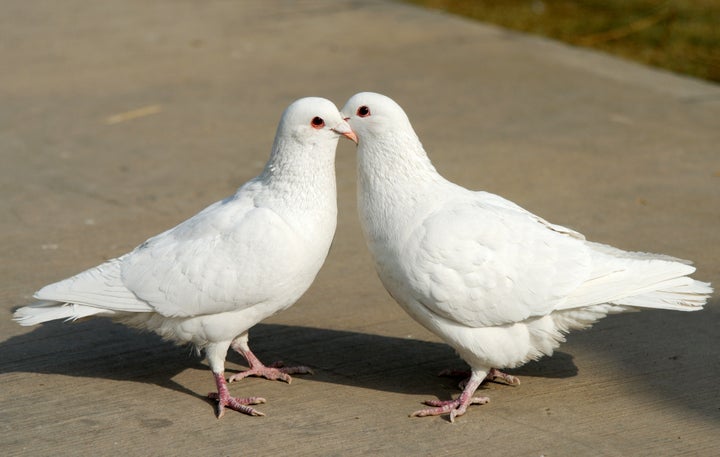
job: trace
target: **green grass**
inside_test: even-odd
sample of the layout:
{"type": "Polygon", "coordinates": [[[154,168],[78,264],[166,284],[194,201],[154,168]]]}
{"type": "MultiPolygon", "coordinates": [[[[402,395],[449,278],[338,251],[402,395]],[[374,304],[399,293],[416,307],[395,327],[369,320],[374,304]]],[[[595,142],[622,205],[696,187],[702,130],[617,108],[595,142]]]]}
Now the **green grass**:
{"type": "Polygon", "coordinates": [[[712,81],[720,82],[720,0],[684,0],[669,1],[635,0],[506,0],[405,0],[418,5],[441,10],[513,29],[557,39],[571,44],[593,48],[634,60],[712,81]]]}

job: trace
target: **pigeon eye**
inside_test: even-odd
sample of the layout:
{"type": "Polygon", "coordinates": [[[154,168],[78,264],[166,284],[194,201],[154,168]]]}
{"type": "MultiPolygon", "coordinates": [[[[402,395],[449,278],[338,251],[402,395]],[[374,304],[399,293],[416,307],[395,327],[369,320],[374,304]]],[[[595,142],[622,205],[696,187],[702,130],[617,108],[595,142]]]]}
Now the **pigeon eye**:
{"type": "Polygon", "coordinates": [[[371,113],[370,114],[370,110],[367,106],[363,105],[357,109],[357,115],[361,117],[368,117],[371,113]]]}
{"type": "Polygon", "coordinates": [[[316,129],[320,129],[324,127],[325,123],[323,119],[317,116],[313,118],[311,122],[311,126],[316,129]]]}

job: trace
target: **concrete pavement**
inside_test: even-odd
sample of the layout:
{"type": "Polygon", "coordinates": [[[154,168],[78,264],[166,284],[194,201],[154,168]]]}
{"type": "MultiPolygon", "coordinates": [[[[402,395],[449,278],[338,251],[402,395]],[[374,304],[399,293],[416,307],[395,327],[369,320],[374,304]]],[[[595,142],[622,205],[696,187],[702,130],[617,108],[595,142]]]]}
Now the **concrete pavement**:
{"type": "MultiPolygon", "coordinates": [[[[463,366],[454,352],[404,314],[381,287],[364,246],[355,214],[354,145],[343,141],[338,150],[339,225],[333,249],[315,284],[296,306],[251,330],[251,344],[262,360],[309,364],[317,374],[296,377],[291,385],[250,378],[230,386],[234,395],[267,397],[264,419],[229,413],[219,422],[204,397],[214,384],[204,362],[190,350],[100,319],[23,328],[10,321],[11,312],[40,287],[121,254],[226,195],[258,173],[266,160],[280,113],[293,99],[310,95],[326,96],[341,106],[351,94],[367,89],[391,96],[405,108],[437,168],[450,179],[469,187],[499,193],[549,220],[579,230],[590,239],[628,249],[663,253],[695,260],[698,278],[720,287],[720,87],[583,50],[395,2],[380,1],[226,2],[4,2],[0,21],[0,192],[0,296],[5,318],[0,319],[0,445],[4,455],[243,455],[248,454],[343,455],[712,455],[720,445],[718,298],[700,313],[644,312],[609,317],[588,331],[571,334],[558,353],[514,371],[524,383],[514,388],[491,383],[483,392],[492,403],[472,409],[451,426],[445,418],[408,419],[424,399],[457,396],[455,381],[435,376],[442,368],[463,366]]],[[[230,355],[229,372],[242,368],[242,360],[230,355]]]]}

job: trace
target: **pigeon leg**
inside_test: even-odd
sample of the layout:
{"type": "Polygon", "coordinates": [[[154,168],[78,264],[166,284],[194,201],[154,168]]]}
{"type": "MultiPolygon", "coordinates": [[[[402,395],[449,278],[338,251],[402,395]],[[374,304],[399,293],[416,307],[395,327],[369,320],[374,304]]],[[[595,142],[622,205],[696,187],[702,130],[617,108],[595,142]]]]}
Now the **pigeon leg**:
{"type": "MultiPolygon", "coordinates": [[[[520,379],[517,377],[501,371],[495,368],[491,368],[483,381],[483,382],[495,382],[500,381],[508,385],[515,386],[520,385],[520,379]]],[[[460,377],[466,378],[459,382],[459,389],[464,389],[469,379],[471,372],[468,370],[444,369],[437,376],[460,377]]]]}
{"type": "Polygon", "coordinates": [[[256,410],[248,405],[254,405],[267,402],[263,397],[252,397],[244,398],[232,397],[229,392],[223,373],[219,373],[213,372],[218,392],[212,392],[208,394],[208,398],[218,401],[217,412],[218,419],[224,415],[225,407],[232,409],[239,412],[253,416],[265,416],[262,412],[256,410]]]}
{"type": "Polygon", "coordinates": [[[313,374],[312,370],[307,366],[284,367],[282,362],[275,362],[267,366],[262,363],[254,354],[250,349],[248,343],[248,335],[247,333],[237,338],[232,342],[231,347],[246,359],[250,367],[249,369],[232,375],[228,380],[230,382],[236,381],[251,376],[263,377],[270,380],[279,380],[289,383],[293,382],[290,374],[313,374]]]}
{"type": "Polygon", "coordinates": [[[460,396],[455,400],[444,401],[436,400],[430,400],[423,402],[433,408],[422,409],[411,414],[411,417],[420,417],[440,415],[450,413],[450,422],[454,422],[455,417],[463,415],[469,406],[473,404],[483,405],[489,402],[489,397],[473,397],[475,392],[485,378],[487,373],[483,371],[473,371],[473,372],[460,396]]]}
{"type": "Polygon", "coordinates": [[[485,381],[501,381],[507,385],[516,386],[520,385],[520,379],[517,377],[506,373],[494,368],[492,368],[486,376],[485,381]]]}

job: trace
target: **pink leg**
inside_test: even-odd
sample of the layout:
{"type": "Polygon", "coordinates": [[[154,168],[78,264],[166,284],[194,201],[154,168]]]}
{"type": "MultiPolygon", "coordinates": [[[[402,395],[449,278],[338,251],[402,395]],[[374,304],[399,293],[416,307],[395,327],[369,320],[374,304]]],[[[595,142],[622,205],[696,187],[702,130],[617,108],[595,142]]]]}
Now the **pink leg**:
{"type": "Polygon", "coordinates": [[[475,392],[485,378],[485,372],[476,372],[472,374],[460,396],[455,400],[444,401],[436,400],[425,401],[424,404],[434,407],[417,411],[411,414],[411,417],[420,417],[440,415],[450,413],[450,422],[454,422],[455,417],[463,415],[471,404],[477,404],[481,405],[489,402],[489,398],[485,397],[473,397],[475,392]]]}
{"type": "Polygon", "coordinates": [[[231,347],[240,354],[247,360],[250,367],[249,369],[232,375],[228,380],[230,382],[236,381],[251,376],[256,376],[263,377],[270,380],[279,380],[289,383],[293,382],[290,374],[313,374],[312,370],[308,367],[304,366],[288,367],[283,367],[282,362],[278,362],[265,366],[253,353],[247,344],[247,339],[240,339],[233,342],[231,347]]]}
{"type": "Polygon", "coordinates": [[[236,411],[253,416],[264,416],[264,414],[247,405],[261,404],[266,402],[265,398],[259,397],[237,398],[230,395],[223,373],[213,373],[218,391],[219,392],[212,392],[208,394],[208,398],[218,400],[217,417],[220,418],[225,414],[225,406],[236,411]]]}

